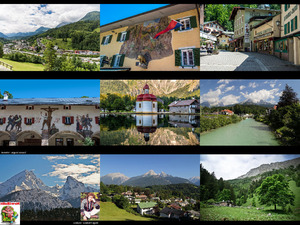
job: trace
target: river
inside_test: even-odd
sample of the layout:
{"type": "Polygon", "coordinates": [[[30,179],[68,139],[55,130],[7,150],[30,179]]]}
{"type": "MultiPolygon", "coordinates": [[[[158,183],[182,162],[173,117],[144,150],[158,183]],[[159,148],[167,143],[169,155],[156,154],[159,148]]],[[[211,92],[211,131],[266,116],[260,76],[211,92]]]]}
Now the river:
{"type": "Polygon", "coordinates": [[[228,125],[211,131],[200,135],[200,146],[215,145],[241,145],[252,146],[256,145],[261,146],[275,146],[279,145],[279,144],[274,135],[268,126],[260,122],[255,121],[255,120],[250,118],[237,123],[228,125]]]}

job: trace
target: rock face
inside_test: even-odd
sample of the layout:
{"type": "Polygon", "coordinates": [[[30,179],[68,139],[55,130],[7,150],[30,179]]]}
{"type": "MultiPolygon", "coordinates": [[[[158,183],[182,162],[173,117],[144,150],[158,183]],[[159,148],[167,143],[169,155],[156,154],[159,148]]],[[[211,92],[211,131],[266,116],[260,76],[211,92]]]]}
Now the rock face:
{"type": "Polygon", "coordinates": [[[48,210],[56,208],[72,208],[72,206],[69,202],[60,200],[60,199],[49,194],[42,190],[38,189],[33,189],[31,190],[24,190],[15,192],[0,198],[0,201],[4,201],[21,202],[21,211],[26,210],[48,210]]]}
{"type": "Polygon", "coordinates": [[[145,22],[141,24],[130,26],[126,30],[129,35],[129,39],[123,43],[120,50],[120,54],[125,54],[129,58],[136,59],[138,55],[147,55],[148,61],[151,60],[161,59],[168,56],[172,55],[173,51],[171,43],[172,37],[172,32],[167,32],[162,35],[157,39],[153,39],[154,36],[161,31],[167,28],[167,27],[171,21],[168,17],[163,17],[161,18],[145,22]]]}
{"type": "Polygon", "coordinates": [[[74,177],[69,176],[63,186],[56,185],[52,187],[46,185],[31,171],[24,170],[12,177],[6,181],[0,184],[0,198],[4,201],[18,201],[22,203],[21,205],[22,209],[47,210],[54,208],[68,208],[73,207],[80,208],[80,192],[98,192],[101,190],[90,187],[86,187],[83,183],[78,181],[74,177]]]}
{"type": "Polygon", "coordinates": [[[119,185],[123,183],[124,182],[130,178],[124,175],[125,174],[117,173],[111,173],[109,174],[108,174],[104,176],[100,177],[100,181],[101,181],[105,184],[109,185],[112,184],[119,185]]]}
{"type": "Polygon", "coordinates": [[[76,198],[80,198],[80,193],[85,192],[99,192],[99,190],[94,189],[90,187],[87,188],[83,183],[78,181],[74,178],[72,176],[68,176],[66,182],[59,192],[61,194],[59,195],[60,199],[65,200],[76,198]]]}
{"type": "MultiPolygon", "coordinates": [[[[192,183],[186,179],[178,177],[174,177],[163,172],[159,174],[155,173],[152,169],[146,173],[139,176],[132,177],[130,178],[126,177],[127,179],[120,183],[119,184],[131,186],[137,186],[144,187],[154,185],[166,185],[170,184],[187,183],[192,183]]],[[[112,176],[113,175],[109,174],[100,178],[101,181],[105,184],[109,184],[110,183],[106,183],[108,175],[112,176]],[[104,177],[105,179],[102,178],[104,177]]],[[[126,175],[121,174],[124,176],[126,175]]]]}
{"type": "Polygon", "coordinates": [[[252,169],[244,175],[241,176],[236,179],[241,179],[258,175],[263,173],[266,172],[274,170],[286,168],[292,165],[295,167],[300,164],[300,157],[296,158],[291,160],[289,160],[282,162],[278,162],[267,164],[263,164],[260,166],[256,168],[252,169]]]}
{"type": "Polygon", "coordinates": [[[21,172],[12,177],[6,181],[0,184],[0,197],[8,194],[13,192],[25,190],[35,189],[39,189],[47,191],[51,191],[51,188],[45,185],[41,180],[37,178],[33,172],[25,170],[21,172]]]}
{"type": "Polygon", "coordinates": [[[196,177],[191,177],[189,180],[190,182],[198,186],[200,186],[200,176],[194,176],[196,177]]]}
{"type": "Polygon", "coordinates": [[[101,94],[113,93],[128,94],[134,96],[141,94],[146,82],[150,88],[150,93],[159,96],[175,96],[179,98],[184,97],[191,95],[195,95],[200,96],[200,85],[199,80],[150,80],[100,80],[101,90],[101,94]]]}

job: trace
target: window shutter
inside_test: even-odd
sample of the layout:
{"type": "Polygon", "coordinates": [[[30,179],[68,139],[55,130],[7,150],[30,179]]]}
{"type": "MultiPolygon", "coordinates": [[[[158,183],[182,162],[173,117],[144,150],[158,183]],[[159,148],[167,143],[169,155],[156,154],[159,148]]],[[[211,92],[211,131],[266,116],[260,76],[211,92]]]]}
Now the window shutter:
{"type": "Polygon", "coordinates": [[[34,106],[32,106],[32,110],[34,110],[34,106]]]}
{"type": "Polygon", "coordinates": [[[112,37],[112,35],[110,35],[109,38],[108,43],[111,43],[112,37]]]}
{"type": "Polygon", "coordinates": [[[69,117],[71,118],[71,124],[74,124],[74,116],[69,117]]]}
{"type": "Polygon", "coordinates": [[[175,66],[181,66],[181,50],[175,50],[175,66]]]}
{"type": "Polygon", "coordinates": [[[3,124],[5,124],[6,120],[5,116],[3,119],[3,124]]]}
{"type": "Polygon", "coordinates": [[[101,45],[103,45],[105,40],[105,35],[102,40],[101,45]]]}
{"type": "Polygon", "coordinates": [[[125,39],[125,41],[129,40],[130,32],[131,31],[127,31],[125,39]]]}
{"type": "Polygon", "coordinates": [[[191,18],[190,16],[190,20],[191,28],[196,28],[197,27],[197,23],[196,16],[192,16],[191,18]]]}
{"type": "Polygon", "coordinates": [[[121,31],[119,34],[118,32],[117,41],[118,42],[119,42],[122,34],[121,31]]]}
{"type": "Polygon", "coordinates": [[[294,31],[294,20],[292,18],[291,23],[291,32],[294,31]]]}
{"type": "Polygon", "coordinates": [[[32,124],[34,124],[34,118],[32,118],[32,124]]]}
{"type": "Polygon", "coordinates": [[[69,105],[69,110],[71,110],[71,105],[69,105]]]}
{"type": "Polygon", "coordinates": [[[295,17],[295,30],[299,29],[298,28],[297,23],[297,19],[298,19],[296,15],[295,17]]]}
{"type": "Polygon", "coordinates": [[[64,115],[62,118],[62,123],[64,123],[65,125],[66,121],[66,117],[64,115]]]}
{"type": "Polygon", "coordinates": [[[97,117],[95,117],[95,123],[98,124],[99,120],[99,118],[97,117]]]}
{"type": "Polygon", "coordinates": [[[66,108],[65,104],[63,107],[64,111],[66,108]]]}
{"type": "Polygon", "coordinates": [[[101,64],[100,68],[101,67],[103,67],[104,63],[103,61],[106,60],[106,56],[103,56],[101,64]]]}
{"type": "Polygon", "coordinates": [[[26,106],[26,110],[28,110],[28,106],[26,106]]]}
{"type": "Polygon", "coordinates": [[[195,48],[193,49],[194,61],[194,65],[196,66],[200,66],[200,48],[195,48]]]}
{"type": "Polygon", "coordinates": [[[122,54],[121,59],[120,57],[119,67],[122,67],[124,62],[125,56],[125,54],[122,54]]]}
{"type": "Polygon", "coordinates": [[[27,117],[24,118],[24,123],[27,124],[27,117]]]}
{"type": "Polygon", "coordinates": [[[113,67],[116,56],[114,55],[111,62],[111,67],[113,67]]]}
{"type": "MultiPolygon", "coordinates": [[[[179,27],[175,29],[173,30],[175,31],[179,31],[180,29],[180,27],[179,27]]],[[[176,21],[180,23],[179,19],[178,21],[177,19],[176,21]]]]}

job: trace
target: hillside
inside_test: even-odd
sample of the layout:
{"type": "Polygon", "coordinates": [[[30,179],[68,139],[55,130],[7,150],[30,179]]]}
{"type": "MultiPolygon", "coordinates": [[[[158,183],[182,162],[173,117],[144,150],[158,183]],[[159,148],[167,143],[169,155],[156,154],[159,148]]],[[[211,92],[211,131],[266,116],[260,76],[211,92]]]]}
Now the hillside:
{"type": "Polygon", "coordinates": [[[78,21],[93,21],[100,20],[100,11],[94,11],[87,13],[83,18],[78,21]]]}
{"type": "Polygon", "coordinates": [[[146,83],[150,86],[150,93],[159,96],[168,96],[166,97],[174,96],[183,98],[196,95],[200,96],[199,80],[100,80],[101,92],[102,94],[111,93],[128,94],[134,96],[138,95],[138,94],[142,93],[144,87],[146,83]]]}
{"type": "Polygon", "coordinates": [[[154,221],[154,219],[140,216],[135,215],[126,211],[126,210],[118,208],[114,203],[110,202],[100,202],[101,209],[101,213],[100,220],[103,221],[154,221]]]}
{"type": "Polygon", "coordinates": [[[263,164],[256,168],[251,169],[251,170],[244,175],[241,176],[236,179],[241,179],[258,175],[269,171],[276,170],[280,169],[287,168],[290,166],[298,167],[296,166],[300,164],[300,157],[295,159],[285,161],[283,162],[278,162],[267,164],[263,164]]]}

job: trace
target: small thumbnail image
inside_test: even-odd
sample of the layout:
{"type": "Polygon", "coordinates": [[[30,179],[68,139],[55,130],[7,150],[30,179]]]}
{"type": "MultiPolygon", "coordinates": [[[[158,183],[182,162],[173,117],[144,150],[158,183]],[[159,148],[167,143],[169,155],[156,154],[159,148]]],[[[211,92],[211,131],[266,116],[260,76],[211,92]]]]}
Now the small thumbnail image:
{"type": "Polygon", "coordinates": [[[14,224],[20,224],[20,202],[0,202],[0,208],[1,212],[0,217],[0,224],[9,224],[7,223],[14,224]]]}
{"type": "Polygon", "coordinates": [[[101,145],[189,145],[199,146],[200,138],[200,99],[200,85],[199,80],[100,80],[100,135],[101,145]]]}
{"type": "Polygon", "coordinates": [[[93,220],[98,221],[100,218],[100,192],[84,192],[82,193],[81,194],[81,221],[93,220]]]}

